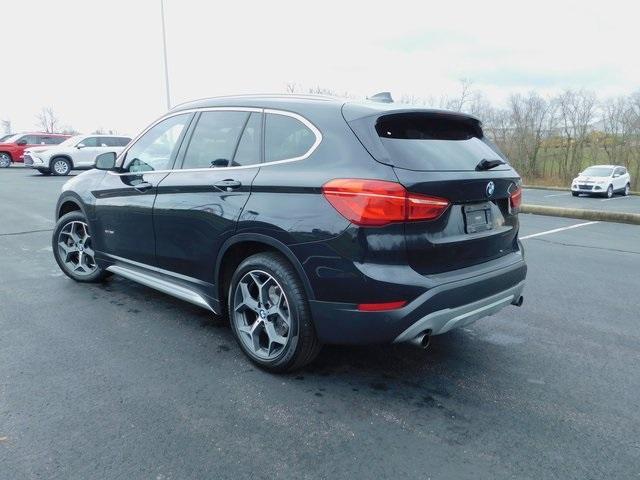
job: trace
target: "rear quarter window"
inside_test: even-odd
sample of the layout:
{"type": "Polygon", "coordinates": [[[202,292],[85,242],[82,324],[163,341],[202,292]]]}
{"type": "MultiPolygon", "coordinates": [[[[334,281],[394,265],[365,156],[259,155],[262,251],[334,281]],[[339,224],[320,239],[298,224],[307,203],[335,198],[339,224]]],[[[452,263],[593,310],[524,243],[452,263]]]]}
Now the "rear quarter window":
{"type": "MultiPolygon", "coordinates": [[[[411,170],[426,171],[473,171],[481,160],[506,160],[500,151],[483,135],[480,125],[476,120],[435,114],[415,113],[404,113],[383,116],[378,118],[375,129],[384,149],[394,166],[411,170]]],[[[497,170],[509,169],[508,164],[492,169],[497,170]]]]}
{"type": "Polygon", "coordinates": [[[300,158],[308,154],[317,142],[317,136],[310,128],[297,118],[287,115],[270,113],[266,115],[265,124],[265,158],[267,162],[300,158]]]}

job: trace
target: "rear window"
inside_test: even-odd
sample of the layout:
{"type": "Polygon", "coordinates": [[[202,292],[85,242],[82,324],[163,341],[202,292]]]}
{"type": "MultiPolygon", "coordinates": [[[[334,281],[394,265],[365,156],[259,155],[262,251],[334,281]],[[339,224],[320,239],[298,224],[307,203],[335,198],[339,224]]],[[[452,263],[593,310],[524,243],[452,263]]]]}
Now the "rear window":
{"type": "MultiPolygon", "coordinates": [[[[474,170],[481,160],[506,160],[499,150],[483,136],[482,130],[474,119],[452,118],[445,115],[417,113],[384,115],[378,119],[375,128],[383,146],[394,166],[407,169],[423,171],[463,171],[474,170]]],[[[494,167],[494,170],[509,169],[507,165],[494,167]]]]}

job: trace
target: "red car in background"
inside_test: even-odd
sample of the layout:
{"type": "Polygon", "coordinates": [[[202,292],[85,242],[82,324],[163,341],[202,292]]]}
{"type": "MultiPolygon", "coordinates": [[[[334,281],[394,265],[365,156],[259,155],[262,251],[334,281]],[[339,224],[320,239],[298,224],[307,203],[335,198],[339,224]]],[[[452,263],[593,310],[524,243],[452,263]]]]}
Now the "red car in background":
{"type": "Polygon", "coordinates": [[[5,168],[9,167],[11,163],[23,162],[23,156],[25,149],[36,146],[57,145],[61,143],[71,135],[47,133],[37,133],[26,133],[16,134],[6,139],[0,143],[0,168],[5,168]]]}

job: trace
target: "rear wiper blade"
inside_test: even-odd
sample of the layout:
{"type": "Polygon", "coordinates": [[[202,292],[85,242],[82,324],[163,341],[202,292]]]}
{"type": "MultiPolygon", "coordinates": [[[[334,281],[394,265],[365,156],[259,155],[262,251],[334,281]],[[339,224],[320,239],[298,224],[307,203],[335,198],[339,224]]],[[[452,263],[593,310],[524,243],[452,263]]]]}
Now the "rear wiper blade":
{"type": "Polygon", "coordinates": [[[498,159],[483,159],[476,165],[475,170],[477,171],[481,171],[488,170],[500,165],[506,164],[506,162],[502,160],[498,159]]]}

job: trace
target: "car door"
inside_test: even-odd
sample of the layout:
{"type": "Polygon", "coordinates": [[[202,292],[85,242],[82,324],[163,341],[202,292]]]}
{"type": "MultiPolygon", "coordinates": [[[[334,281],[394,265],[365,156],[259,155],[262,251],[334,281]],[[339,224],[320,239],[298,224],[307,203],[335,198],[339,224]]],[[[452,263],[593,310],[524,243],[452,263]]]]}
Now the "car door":
{"type": "Polygon", "coordinates": [[[75,167],[88,167],[94,165],[96,156],[101,153],[104,153],[106,150],[100,147],[99,137],[95,136],[89,136],[91,137],[86,137],[76,144],[76,149],[73,155],[73,162],[75,167]]]}
{"type": "Polygon", "coordinates": [[[231,110],[206,110],[199,114],[188,142],[185,141],[178,168],[161,181],[154,208],[154,223],[156,235],[156,251],[159,267],[188,277],[193,281],[210,288],[214,283],[215,264],[220,246],[235,232],[238,219],[249,197],[252,183],[259,170],[261,160],[262,128],[262,112],[258,109],[231,110]]]}
{"type": "Polygon", "coordinates": [[[184,113],[166,117],[145,131],[118,159],[118,165],[122,167],[120,172],[106,172],[97,188],[92,192],[95,198],[95,224],[93,228],[98,256],[104,256],[108,259],[124,259],[150,265],[156,264],[152,211],[158,185],[173,166],[179,148],[193,114],[184,113]]]}

